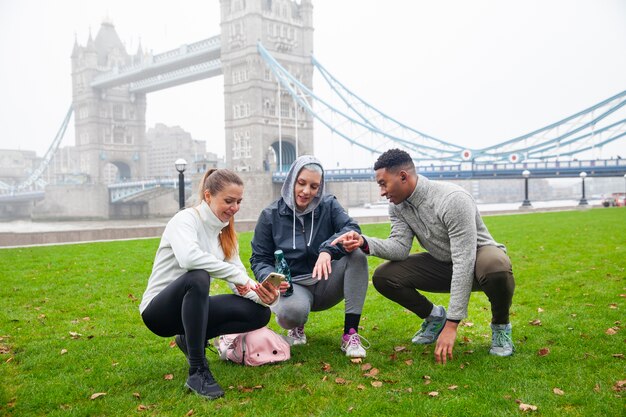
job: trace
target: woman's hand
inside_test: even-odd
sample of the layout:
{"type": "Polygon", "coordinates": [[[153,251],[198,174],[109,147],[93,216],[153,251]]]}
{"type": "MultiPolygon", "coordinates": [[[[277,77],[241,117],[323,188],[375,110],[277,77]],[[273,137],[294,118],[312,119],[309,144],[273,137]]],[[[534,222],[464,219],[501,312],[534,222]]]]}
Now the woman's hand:
{"type": "Polygon", "coordinates": [[[277,288],[273,286],[270,282],[264,281],[263,283],[259,284],[252,288],[252,291],[256,292],[260,300],[264,303],[268,305],[272,304],[277,298],[279,296],[279,292],[277,288]]]}
{"type": "Polygon", "coordinates": [[[286,281],[284,281],[280,283],[279,291],[282,295],[283,294],[288,290],[290,286],[288,282],[286,281]]]}
{"type": "Polygon", "coordinates": [[[317,277],[320,281],[323,277],[326,281],[328,279],[329,275],[332,271],[331,264],[331,255],[327,252],[320,252],[312,273],[312,279],[317,277]]]}
{"type": "Polygon", "coordinates": [[[235,284],[235,288],[236,288],[239,294],[239,295],[243,296],[249,292],[251,290],[252,290],[251,282],[249,281],[244,285],[239,285],[235,284]]]}

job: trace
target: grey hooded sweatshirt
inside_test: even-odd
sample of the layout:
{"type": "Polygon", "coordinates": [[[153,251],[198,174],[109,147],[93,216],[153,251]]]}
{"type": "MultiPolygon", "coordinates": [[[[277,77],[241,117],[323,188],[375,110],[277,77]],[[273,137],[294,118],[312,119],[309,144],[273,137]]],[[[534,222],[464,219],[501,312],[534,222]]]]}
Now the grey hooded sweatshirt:
{"type": "Polygon", "coordinates": [[[252,241],[252,255],[250,259],[251,268],[259,282],[265,279],[269,273],[275,271],[274,258],[274,251],[278,249],[283,250],[294,281],[307,285],[318,281],[309,279],[317,260],[319,253],[323,251],[329,253],[333,259],[339,259],[348,253],[339,245],[331,246],[330,242],[347,231],[360,231],[358,224],[351,218],[333,195],[324,194],[324,172],[320,162],[314,156],[304,155],[294,161],[282,186],[281,197],[263,210],[258,219],[252,241]],[[304,166],[310,164],[317,164],[322,170],[322,179],[317,194],[303,211],[299,211],[295,206],[294,188],[298,175],[304,166]]]}

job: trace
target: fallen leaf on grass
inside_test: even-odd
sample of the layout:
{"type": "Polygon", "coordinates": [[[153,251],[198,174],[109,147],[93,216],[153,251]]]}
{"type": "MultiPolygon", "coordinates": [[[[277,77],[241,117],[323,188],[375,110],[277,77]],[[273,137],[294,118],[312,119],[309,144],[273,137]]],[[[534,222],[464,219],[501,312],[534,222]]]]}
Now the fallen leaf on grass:
{"type": "Polygon", "coordinates": [[[367,371],[371,369],[372,367],[373,366],[369,363],[368,363],[361,365],[361,370],[363,371],[367,371]]]}
{"type": "Polygon", "coordinates": [[[136,398],[138,399],[140,398],[140,394],[138,392],[134,392],[132,395],[136,398]]]}
{"type": "Polygon", "coordinates": [[[194,414],[194,410],[192,409],[190,409],[185,415],[185,417],[188,417],[193,415],[194,414]]]}
{"type": "Polygon", "coordinates": [[[164,377],[165,380],[173,380],[174,377],[173,374],[165,374],[164,377]]]}
{"type": "Polygon", "coordinates": [[[177,341],[173,340],[169,342],[169,347],[172,348],[176,347],[177,345],[176,346],[176,342],[177,341]]]}
{"type": "Polygon", "coordinates": [[[108,393],[102,392],[97,392],[99,393],[95,393],[90,396],[90,399],[93,400],[106,395],[108,393]]]}
{"type": "Polygon", "coordinates": [[[374,377],[379,374],[379,370],[377,368],[373,368],[367,372],[362,376],[369,377],[374,377]]]}
{"type": "Polygon", "coordinates": [[[608,329],[605,332],[605,334],[609,335],[613,335],[617,334],[617,332],[616,328],[613,327],[608,329]]]}
{"type": "Polygon", "coordinates": [[[428,396],[433,397],[435,397],[439,395],[439,392],[435,391],[431,391],[433,392],[429,392],[428,395],[428,396]]]}
{"type": "Polygon", "coordinates": [[[539,313],[545,312],[544,311],[544,309],[540,307],[537,309],[538,314],[539,313]]]}
{"type": "Polygon", "coordinates": [[[537,319],[530,321],[529,324],[535,326],[541,326],[542,324],[541,320],[537,319]]]}
{"type": "Polygon", "coordinates": [[[471,322],[467,321],[469,322],[464,322],[463,321],[462,326],[467,327],[471,327],[475,325],[473,324],[475,323],[471,322]]]}
{"type": "Polygon", "coordinates": [[[618,392],[625,391],[626,391],[626,380],[619,380],[621,381],[616,381],[616,383],[612,388],[613,390],[618,392]]]}
{"type": "Polygon", "coordinates": [[[45,314],[42,314],[38,315],[38,318],[41,319],[45,319],[46,317],[46,315],[45,314]]]}
{"type": "Polygon", "coordinates": [[[413,360],[411,359],[409,359],[405,361],[405,364],[409,366],[411,366],[413,364],[413,360]]]}
{"type": "Polygon", "coordinates": [[[601,391],[601,388],[599,384],[597,382],[594,387],[594,391],[598,393],[602,392],[601,391]]]}
{"type": "Polygon", "coordinates": [[[400,352],[406,350],[406,347],[404,346],[395,346],[394,349],[395,352],[400,352]]]}
{"type": "Polygon", "coordinates": [[[129,293],[128,296],[129,299],[133,302],[134,302],[138,300],[133,294],[129,293]]]}
{"type": "Polygon", "coordinates": [[[532,405],[528,404],[521,403],[519,406],[519,409],[524,412],[529,411],[537,411],[537,406],[532,405]]]}
{"type": "Polygon", "coordinates": [[[371,385],[374,387],[378,388],[382,386],[384,384],[380,381],[373,381],[372,380],[371,385]]]}
{"type": "Polygon", "coordinates": [[[325,382],[327,380],[328,376],[326,375],[322,378],[322,382],[325,382]]]}
{"type": "Polygon", "coordinates": [[[364,390],[365,388],[366,387],[362,384],[358,384],[356,388],[359,390],[364,390]]]}
{"type": "Polygon", "coordinates": [[[455,390],[459,387],[456,385],[451,385],[447,388],[450,390],[455,390]]]}
{"type": "Polygon", "coordinates": [[[610,305],[609,303],[609,308],[612,309],[617,309],[618,307],[619,306],[615,303],[611,303],[610,305]]]}
{"type": "Polygon", "coordinates": [[[70,331],[69,333],[72,339],[77,339],[81,337],[83,335],[81,334],[76,332],[70,331]]]}
{"type": "Polygon", "coordinates": [[[553,389],[553,393],[557,395],[564,395],[564,391],[563,391],[560,389],[556,387],[554,388],[553,389]]]}
{"type": "Polygon", "coordinates": [[[351,363],[353,363],[357,364],[362,362],[362,358],[352,358],[351,361],[351,363]]]}
{"type": "Polygon", "coordinates": [[[335,383],[339,384],[340,385],[345,385],[347,382],[344,378],[338,377],[335,379],[335,383]]]}
{"type": "Polygon", "coordinates": [[[621,359],[625,359],[623,358],[625,357],[624,354],[618,353],[620,354],[612,354],[612,357],[621,359]]]}
{"type": "Polygon", "coordinates": [[[0,354],[8,354],[12,351],[10,351],[10,347],[6,345],[0,345],[0,354]]]}
{"type": "Polygon", "coordinates": [[[550,353],[550,349],[548,348],[541,348],[538,352],[537,354],[540,356],[546,356],[550,353]]]}
{"type": "Polygon", "coordinates": [[[61,349],[60,354],[63,355],[67,353],[68,352],[67,349],[61,349]]]}
{"type": "Polygon", "coordinates": [[[349,412],[353,411],[354,407],[352,406],[350,407],[349,407],[347,411],[349,412]]]}
{"type": "Polygon", "coordinates": [[[142,404],[141,404],[137,407],[137,411],[143,411],[148,409],[148,407],[142,404]]]}
{"type": "Polygon", "coordinates": [[[323,363],[323,365],[321,369],[325,372],[330,372],[332,368],[330,364],[328,363],[323,363]]]}

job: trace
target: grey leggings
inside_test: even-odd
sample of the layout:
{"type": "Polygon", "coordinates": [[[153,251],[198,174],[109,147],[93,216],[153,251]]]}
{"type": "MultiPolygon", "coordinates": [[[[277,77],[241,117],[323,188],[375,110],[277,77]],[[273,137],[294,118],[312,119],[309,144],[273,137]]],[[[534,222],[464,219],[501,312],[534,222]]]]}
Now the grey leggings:
{"type": "Polygon", "coordinates": [[[271,309],[276,315],[278,324],[285,329],[289,329],[302,326],[307,322],[310,311],[322,311],[333,307],[345,298],[345,314],[361,314],[365,300],[369,278],[368,271],[367,258],[360,249],[339,259],[331,262],[332,271],[327,280],[311,279],[310,275],[297,277],[298,283],[294,282],[294,293],[288,297],[281,297],[279,303],[271,309]]]}

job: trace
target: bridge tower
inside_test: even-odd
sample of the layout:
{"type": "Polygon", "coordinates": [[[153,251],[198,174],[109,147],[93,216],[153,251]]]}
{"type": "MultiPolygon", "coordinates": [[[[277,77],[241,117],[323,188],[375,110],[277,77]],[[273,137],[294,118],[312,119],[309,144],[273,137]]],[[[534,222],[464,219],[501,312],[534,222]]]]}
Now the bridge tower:
{"type": "Polygon", "coordinates": [[[147,173],[145,127],[146,97],[141,93],[130,93],[128,85],[106,89],[95,89],[90,86],[93,79],[101,73],[108,73],[141,60],[143,54],[140,45],[136,55],[129,55],[110,21],[103,21],[94,41],[90,33],[86,46],[80,46],[76,40],[71,57],[72,65],[72,81],[75,128],[75,144],[78,160],[74,169],[88,176],[90,183],[103,184],[120,181],[125,179],[145,177],[147,173]]]}
{"type": "Polygon", "coordinates": [[[313,120],[284,90],[279,93],[278,83],[257,52],[257,42],[261,42],[276,58],[286,68],[308,87],[312,87],[313,68],[310,57],[313,52],[313,7],[310,0],[220,0],[221,12],[221,58],[224,81],[226,160],[227,166],[241,172],[259,173],[280,170],[280,156],[282,156],[283,169],[287,169],[297,155],[313,153],[313,120]]]}

